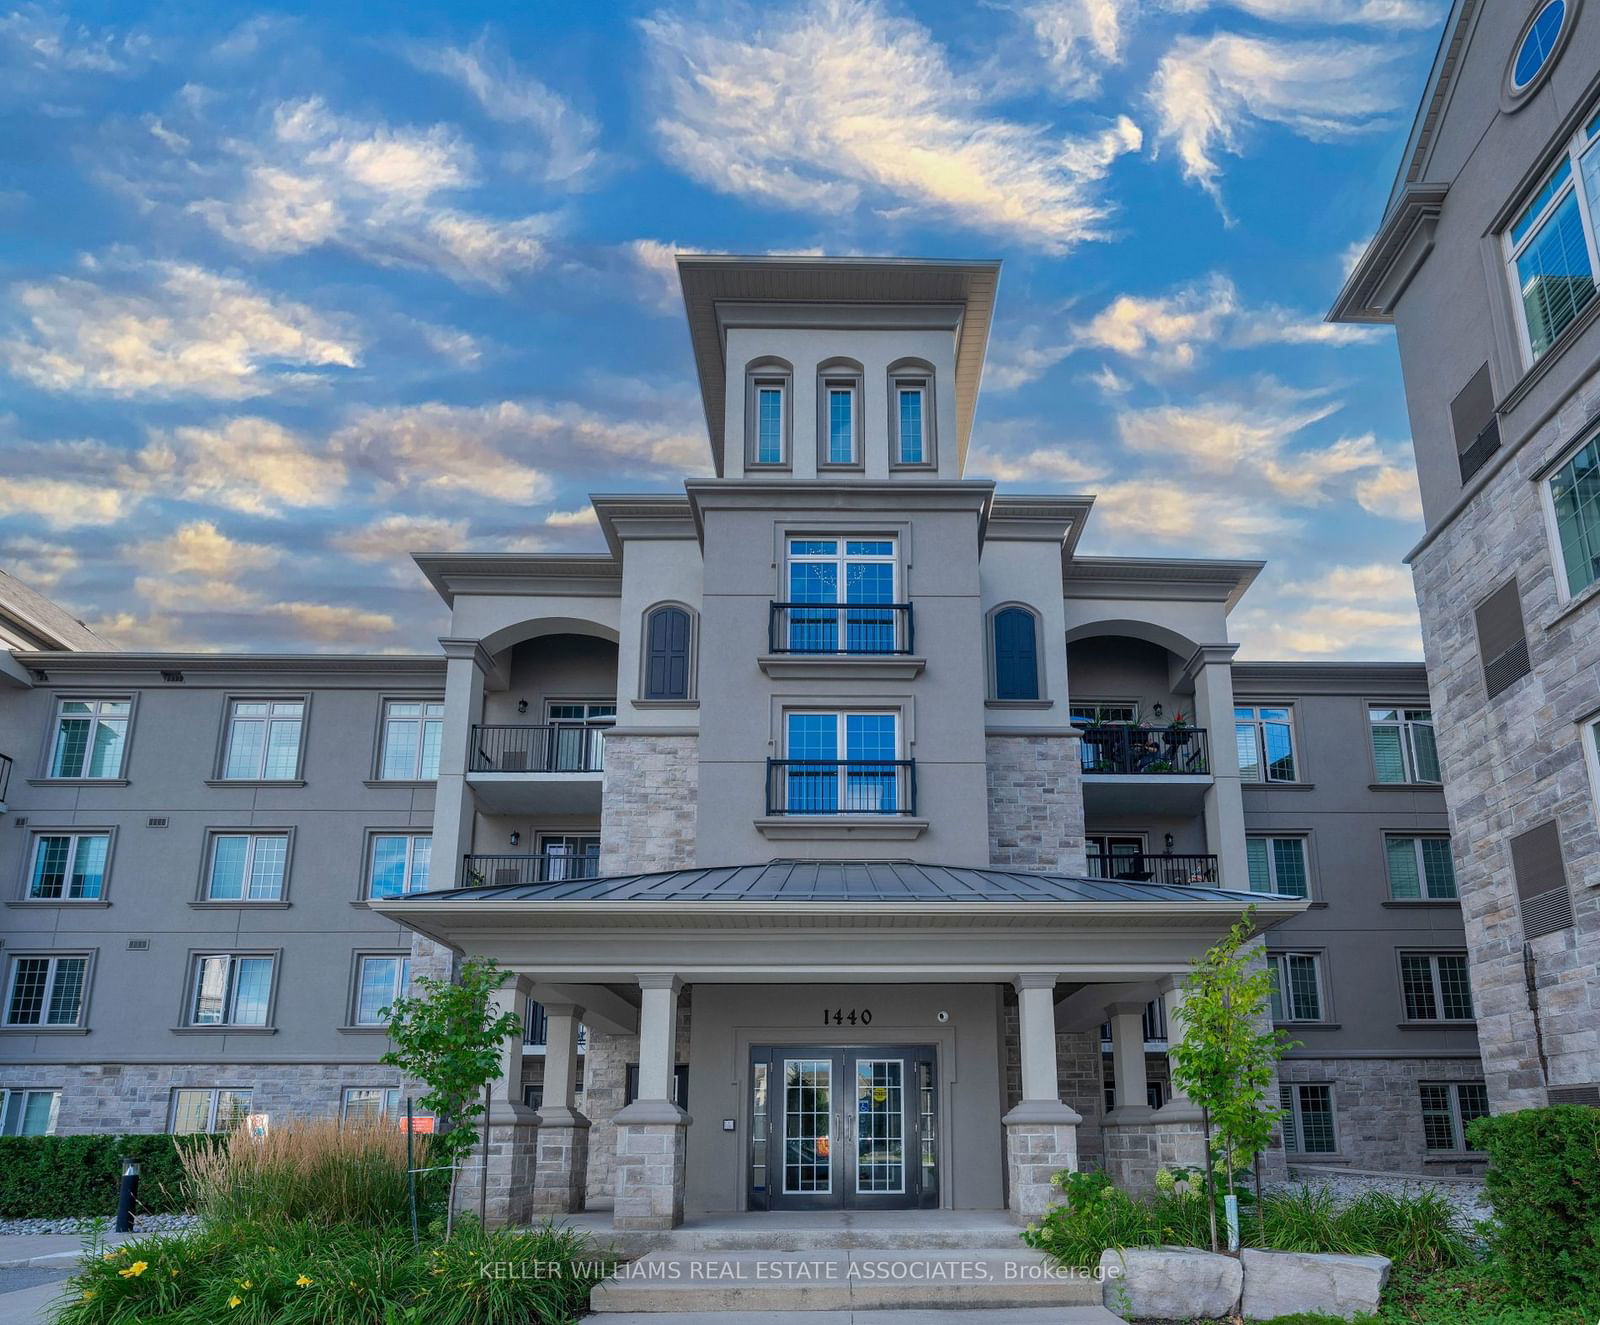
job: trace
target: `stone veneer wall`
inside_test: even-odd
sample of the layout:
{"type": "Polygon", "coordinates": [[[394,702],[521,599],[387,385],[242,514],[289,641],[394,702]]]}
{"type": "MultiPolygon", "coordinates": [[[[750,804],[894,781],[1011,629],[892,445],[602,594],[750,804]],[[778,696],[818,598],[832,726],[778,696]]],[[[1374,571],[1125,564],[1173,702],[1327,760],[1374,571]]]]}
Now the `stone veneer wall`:
{"type": "MultiPolygon", "coordinates": [[[[1103,1155],[1102,1121],[1104,1113],[1101,1055],[1098,1031],[1083,1032],[1059,1032],[1057,1038],[1058,1087],[1061,1099],[1082,1116],[1077,1129],[1077,1155],[1080,1168],[1099,1169],[1103,1155]]],[[[1008,992],[1002,1015],[1002,1041],[1004,1068],[1005,1110],[1009,1110],[1021,1101],[1020,1043],[1016,998],[1008,992]]]]}
{"type": "Polygon", "coordinates": [[[1522,930],[1508,839],[1545,821],[1557,820],[1576,926],[1531,941],[1549,1086],[1600,1083],[1600,827],[1582,750],[1579,723],[1600,710],[1600,593],[1573,610],[1560,604],[1537,473],[1589,428],[1600,406],[1600,377],[1593,378],[1535,433],[1413,563],[1467,939],[1480,1045],[1491,1105],[1496,1111],[1543,1105],[1546,1095],[1534,1017],[1525,991],[1522,930]],[[1491,700],[1486,697],[1473,610],[1516,571],[1532,672],[1491,700]]]}
{"type": "Polygon", "coordinates": [[[1086,868],[1080,744],[1075,732],[1056,735],[989,735],[986,739],[987,778],[989,803],[990,864],[1013,869],[1084,875],[1086,868]]]}
{"type": "MultiPolygon", "coordinates": [[[[591,1029],[582,1063],[584,1087],[580,1110],[590,1119],[587,1201],[591,1207],[609,1202],[615,1195],[615,1172],[617,1156],[615,1116],[624,1106],[628,1065],[638,1062],[638,1036],[598,1034],[591,1029]]],[[[688,1064],[692,987],[685,987],[679,994],[676,1034],[675,1064],[688,1064]]]]}
{"type": "Polygon", "coordinates": [[[605,875],[666,870],[695,864],[698,790],[698,736],[685,735],[612,734],[606,736],[601,837],[600,872],[605,875]]]}
{"type": "Polygon", "coordinates": [[[1442,1175],[1481,1175],[1485,1161],[1458,1155],[1438,1156],[1425,1150],[1419,1085],[1424,1082],[1468,1082],[1484,1080],[1478,1060],[1462,1058],[1369,1059],[1292,1057],[1279,1063],[1278,1074],[1281,1083],[1332,1084],[1338,1154],[1333,1156],[1295,1155],[1289,1162],[1346,1164],[1353,1168],[1413,1172],[1442,1175]]]}

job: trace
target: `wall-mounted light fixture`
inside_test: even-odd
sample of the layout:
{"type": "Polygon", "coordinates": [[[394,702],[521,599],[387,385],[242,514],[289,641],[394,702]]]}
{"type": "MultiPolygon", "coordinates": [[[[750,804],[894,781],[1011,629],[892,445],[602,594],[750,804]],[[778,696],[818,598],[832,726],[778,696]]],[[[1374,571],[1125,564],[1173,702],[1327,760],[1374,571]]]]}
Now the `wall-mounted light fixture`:
{"type": "Polygon", "coordinates": [[[520,831],[513,830],[509,836],[510,845],[514,847],[520,843],[520,831]]]}
{"type": "Polygon", "coordinates": [[[520,714],[526,714],[529,706],[526,698],[517,700],[517,712],[520,714]]]}
{"type": "Polygon", "coordinates": [[[1153,707],[1153,713],[1155,717],[1159,718],[1163,716],[1164,710],[1163,705],[1158,701],[1153,707]]]}
{"type": "Polygon", "coordinates": [[[1174,835],[1169,832],[1165,834],[1164,842],[1165,846],[1165,852],[1170,855],[1173,851],[1174,843],[1174,835]]]}

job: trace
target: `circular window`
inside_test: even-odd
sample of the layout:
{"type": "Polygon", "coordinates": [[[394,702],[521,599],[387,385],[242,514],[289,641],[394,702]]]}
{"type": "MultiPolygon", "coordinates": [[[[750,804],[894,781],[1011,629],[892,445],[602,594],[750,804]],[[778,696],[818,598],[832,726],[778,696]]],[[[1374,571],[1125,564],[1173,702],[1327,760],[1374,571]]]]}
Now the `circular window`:
{"type": "Polygon", "coordinates": [[[1511,81],[1513,90],[1519,92],[1528,88],[1546,67],[1555,53],[1562,34],[1567,16],[1567,0],[1550,0],[1537,13],[1528,28],[1517,50],[1513,64],[1511,81]]]}

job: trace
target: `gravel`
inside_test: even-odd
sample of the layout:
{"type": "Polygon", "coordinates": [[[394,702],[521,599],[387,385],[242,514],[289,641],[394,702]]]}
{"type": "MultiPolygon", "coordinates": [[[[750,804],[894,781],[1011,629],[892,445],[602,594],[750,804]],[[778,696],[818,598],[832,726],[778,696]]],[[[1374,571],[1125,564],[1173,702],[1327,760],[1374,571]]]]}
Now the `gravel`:
{"type": "MultiPolygon", "coordinates": [[[[37,1219],[17,1218],[0,1218],[0,1235],[47,1235],[52,1234],[85,1235],[90,1231],[91,1221],[79,1218],[37,1219]]],[[[154,1214],[135,1216],[135,1233],[181,1232],[200,1224],[200,1216],[180,1214],[154,1214]]]]}
{"type": "Polygon", "coordinates": [[[1284,1190],[1327,1187],[1331,1189],[1338,1200],[1346,1202],[1368,1191],[1378,1191],[1397,1196],[1413,1196],[1424,1191],[1435,1191],[1447,1200],[1468,1229],[1492,1217],[1492,1212],[1484,1196],[1482,1183],[1472,1179],[1445,1180],[1386,1174],[1360,1174],[1322,1171],[1297,1167],[1290,1182],[1271,1185],[1273,1190],[1284,1190]]]}

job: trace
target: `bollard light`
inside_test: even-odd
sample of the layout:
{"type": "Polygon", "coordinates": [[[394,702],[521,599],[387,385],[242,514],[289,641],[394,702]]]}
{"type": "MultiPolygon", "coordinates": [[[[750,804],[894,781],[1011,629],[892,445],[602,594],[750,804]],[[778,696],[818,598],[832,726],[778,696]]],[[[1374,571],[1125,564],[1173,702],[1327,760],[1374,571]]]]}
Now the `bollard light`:
{"type": "Polygon", "coordinates": [[[114,1230],[122,1234],[134,1231],[134,1217],[133,1213],[139,1180],[140,1168],[138,1161],[130,1157],[124,1157],[121,1161],[121,1178],[114,1230]]]}
{"type": "Polygon", "coordinates": [[[138,1178],[140,1175],[140,1166],[137,1160],[130,1159],[124,1159],[122,1162],[122,1176],[125,1178],[138,1178]]]}

